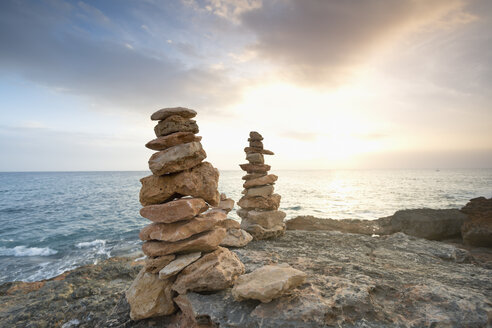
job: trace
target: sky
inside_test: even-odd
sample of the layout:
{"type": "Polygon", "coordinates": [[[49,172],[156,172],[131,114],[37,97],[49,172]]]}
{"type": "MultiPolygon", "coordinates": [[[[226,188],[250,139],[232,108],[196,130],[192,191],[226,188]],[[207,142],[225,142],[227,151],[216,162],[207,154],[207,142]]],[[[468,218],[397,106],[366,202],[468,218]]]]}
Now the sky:
{"type": "Polygon", "coordinates": [[[43,1],[1,0],[0,8],[0,171],[148,170],[147,160],[153,152],[143,145],[155,137],[150,115],[159,108],[179,106],[195,109],[203,145],[212,164],[222,170],[236,170],[244,161],[249,131],[256,130],[264,136],[264,146],[276,153],[265,160],[276,169],[491,168],[492,161],[492,0],[365,0],[268,0],[82,1],[47,0],[43,1]]]}

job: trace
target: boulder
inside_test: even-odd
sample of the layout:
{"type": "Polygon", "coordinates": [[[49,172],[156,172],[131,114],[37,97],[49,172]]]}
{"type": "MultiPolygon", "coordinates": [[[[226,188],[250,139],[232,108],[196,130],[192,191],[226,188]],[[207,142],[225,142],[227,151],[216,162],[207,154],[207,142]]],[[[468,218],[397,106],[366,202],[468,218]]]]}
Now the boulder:
{"type": "Polygon", "coordinates": [[[392,230],[402,232],[408,235],[431,240],[441,240],[460,236],[461,232],[461,227],[466,217],[466,216],[458,210],[452,209],[440,209],[442,210],[429,209],[423,208],[425,209],[402,210],[395,212],[391,219],[392,230]]]}
{"type": "Polygon", "coordinates": [[[381,235],[386,235],[394,233],[391,223],[392,217],[387,217],[374,220],[345,219],[341,220],[317,218],[313,216],[299,216],[286,221],[287,230],[323,231],[321,230],[334,231],[339,231],[349,233],[372,235],[374,234],[381,235]]]}
{"type": "Polygon", "coordinates": [[[246,189],[245,197],[267,197],[273,194],[274,190],[274,189],[273,185],[267,185],[263,186],[253,187],[246,189]]]}
{"type": "Polygon", "coordinates": [[[157,240],[170,242],[174,242],[185,239],[202,232],[212,230],[216,225],[219,222],[226,219],[227,215],[220,211],[209,211],[190,220],[176,222],[168,224],[164,223],[154,223],[147,226],[142,229],[139,235],[139,238],[144,241],[151,240],[157,240]]]}
{"type": "Polygon", "coordinates": [[[243,219],[241,223],[241,228],[248,232],[256,240],[262,240],[266,239],[277,238],[284,235],[286,229],[284,223],[274,226],[270,228],[265,228],[262,226],[253,222],[251,222],[247,219],[243,219]]]}
{"type": "Polygon", "coordinates": [[[294,288],[304,283],[307,276],[304,272],[294,269],[290,265],[283,263],[284,264],[266,265],[248,274],[240,276],[236,281],[232,290],[232,294],[236,300],[254,299],[259,300],[264,303],[268,303],[277,298],[289,293],[294,288]]]}
{"type": "Polygon", "coordinates": [[[169,135],[157,138],[150,141],[145,145],[147,148],[158,151],[161,151],[177,145],[193,142],[197,142],[201,141],[202,137],[196,135],[190,132],[177,132],[169,135]]]}
{"type": "Polygon", "coordinates": [[[267,229],[273,228],[275,226],[282,225],[283,221],[286,216],[286,213],[281,211],[264,211],[248,210],[240,209],[236,212],[242,219],[247,221],[252,224],[258,224],[267,229]]]}
{"type": "Polygon", "coordinates": [[[277,194],[273,194],[267,197],[243,197],[239,200],[238,205],[243,208],[248,209],[260,209],[277,210],[279,206],[280,202],[281,196],[277,194]]]}
{"type": "Polygon", "coordinates": [[[246,181],[243,185],[244,188],[249,188],[259,186],[268,185],[272,184],[276,182],[278,178],[277,176],[273,174],[269,174],[269,175],[262,176],[257,178],[246,181]]]}
{"type": "Polygon", "coordinates": [[[247,153],[246,159],[249,163],[258,164],[264,164],[264,156],[260,153],[249,153],[248,155],[247,153]]]}
{"type": "Polygon", "coordinates": [[[163,256],[151,258],[147,258],[144,263],[146,263],[144,265],[145,271],[151,273],[158,274],[160,270],[170,263],[174,260],[176,256],[174,255],[165,255],[167,256],[163,256]]]}
{"type": "Polygon", "coordinates": [[[251,174],[247,174],[241,178],[243,179],[241,180],[245,180],[247,181],[258,178],[263,177],[267,175],[267,173],[253,173],[251,174]]]}
{"type": "Polygon", "coordinates": [[[186,119],[178,115],[172,115],[161,121],[154,127],[154,131],[157,137],[165,136],[177,132],[190,132],[195,134],[199,132],[198,126],[195,120],[186,119]]]}
{"type": "Polygon", "coordinates": [[[465,244],[484,247],[492,247],[492,198],[488,199],[480,197],[471,200],[460,210],[464,213],[468,215],[468,217],[465,221],[461,229],[463,240],[465,244]]]}
{"type": "Polygon", "coordinates": [[[231,247],[243,247],[247,245],[248,243],[252,241],[253,237],[247,232],[246,231],[239,228],[231,228],[227,230],[227,232],[226,236],[221,243],[220,246],[231,247]]]}
{"type": "Polygon", "coordinates": [[[255,131],[251,131],[249,135],[249,137],[248,141],[252,141],[256,140],[261,141],[263,140],[263,138],[261,134],[255,131]]]}
{"type": "Polygon", "coordinates": [[[165,223],[171,223],[190,219],[207,210],[208,206],[202,198],[184,198],[176,200],[164,204],[154,205],[150,205],[143,207],[140,211],[140,215],[154,222],[165,223]]]}
{"type": "Polygon", "coordinates": [[[216,225],[226,229],[239,229],[240,227],[240,223],[237,221],[233,219],[226,219],[222,221],[221,221],[216,225]]]}
{"type": "Polygon", "coordinates": [[[153,241],[147,241],[143,243],[142,250],[145,255],[155,257],[178,253],[188,253],[200,251],[203,252],[213,251],[218,247],[226,235],[226,230],[222,228],[214,228],[216,229],[195,235],[187,239],[175,242],[153,241]]]}
{"type": "Polygon", "coordinates": [[[176,173],[163,176],[159,176],[151,175],[140,180],[142,187],[140,191],[140,201],[143,206],[162,203],[168,201],[173,198],[181,196],[190,196],[204,199],[208,203],[213,206],[219,205],[219,194],[217,190],[218,186],[219,172],[209,162],[204,162],[191,169],[176,173]]]}
{"type": "Polygon", "coordinates": [[[175,312],[176,310],[172,297],[172,292],[171,287],[173,283],[169,280],[163,280],[159,279],[158,275],[146,272],[142,269],[129,288],[126,292],[126,298],[131,307],[130,316],[132,320],[138,320],[158,316],[169,315],[175,312]]]}
{"type": "Polygon", "coordinates": [[[159,279],[166,279],[173,276],[177,274],[186,267],[197,260],[201,257],[201,252],[196,252],[187,254],[180,255],[173,261],[169,263],[169,264],[159,271],[159,279]]]}
{"type": "Polygon", "coordinates": [[[171,116],[176,115],[180,116],[184,118],[192,118],[196,116],[197,112],[194,110],[182,107],[175,107],[173,108],[164,108],[157,111],[151,115],[151,120],[163,120],[171,116]]]}
{"type": "Polygon", "coordinates": [[[271,167],[270,165],[264,164],[253,164],[247,163],[249,164],[242,164],[240,165],[241,169],[248,172],[249,173],[265,173],[269,171],[271,167]]]}
{"type": "Polygon", "coordinates": [[[190,291],[197,292],[216,291],[231,287],[238,276],[245,272],[245,268],[237,256],[226,248],[220,247],[213,252],[206,254],[201,258],[187,267],[178,275],[172,288],[180,294],[184,294],[190,291]]]}
{"type": "Polygon", "coordinates": [[[202,162],[207,156],[200,142],[191,142],[189,143],[181,144],[153,154],[148,162],[150,169],[154,175],[161,175],[178,172],[194,167],[202,162]]]}
{"type": "Polygon", "coordinates": [[[249,143],[250,147],[263,149],[263,145],[262,141],[255,140],[251,140],[249,143]]]}
{"type": "Polygon", "coordinates": [[[253,147],[245,147],[244,149],[245,153],[260,153],[266,155],[274,155],[274,152],[265,149],[253,147]]]}

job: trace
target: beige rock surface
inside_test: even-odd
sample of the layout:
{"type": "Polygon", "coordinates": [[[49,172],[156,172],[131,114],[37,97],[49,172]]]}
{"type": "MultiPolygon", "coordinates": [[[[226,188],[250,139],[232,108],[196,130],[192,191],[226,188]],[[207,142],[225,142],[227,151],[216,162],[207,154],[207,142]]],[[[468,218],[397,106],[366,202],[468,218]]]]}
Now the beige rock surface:
{"type": "Polygon", "coordinates": [[[226,229],[217,227],[213,230],[201,233],[193,236],[187,239],[176,242],[152,241],[147,241],[143,243],[142,250],[146,256],[153,257],[179,253],[188,253],[200,251],[203,252],[207,252],[215,250],[226,236],[226,229]]]}
{"type": "Polygon", "coordinates": [[[241,228],[243,229],[253,236],[253,239],[258,240],[262,240],[266,239],[277,238],[285,234],[286,227],[284,223],[280,224],[267,229],[260,225],[249,221],[248,219],[243,219],[241,223],[241,228]]]}
{"type": "Polygon", "coordinates": [[[286,213],[281,211],[265,211],[247,210],[241,209],[236,212],[242,219],[251,223],[252,224],[258,224],[267,229],[272,228],[283,223],[284,218],[286,217],[286,213]]]}
{"type": "Polygon", "coordinates": [[[201,141],[202,137],[194,134],[190,132],[178,132],[165,136],[156,138],[148,142],[145,146],[150,149],[158,151],[161,151],[177,145],[193,142],[197,142],[201,141]]]}
{"type": "Polygon", "coordinates": [[[163,176],[157,176],[151,175],[141,179],[142,187],[140,191],[140,201],[143,206],[162,203],[178,196],[189,196],[202,198],[212,206],[217,206],[219,203],[219,194],[217,190],[218,186],[219,172],[209,162],[204,162],[191,169],[176,173],[163,176]]]}
{"type": "Polygon", "coordinates": [[[159,110],[155,112],[151,115],[151,120],[163,120],[169,117],[169,116],[176,115],[180,116],[184,118],[192,118],[196,116],[197,112],[194,110],[182,107],[174,107],[172,108],[164,108],[159,110]]]}
{"type": "Polygon", "coordinates": [[[227,232],[226,236],[221,243],[220,246],[229,247],[243,247],[253,240],[253,238],[249,233],[242,229],[233,228],[229,228],[227,232]]]}
{"type": "Polygon", "coordinates": [[[154,127],[154,131],[157,137],[165,136],[177,132],[190,132],[195,134],[199,132],[198,126],[195,120],[186,119],[178,115],[172,115],[161,121],[154,127]]]}
{"type": "Polygon", "coordinates": [[[274,190],[274,189],[273,185],[265,185],[263,186],[253,187],[246,189],[245,196],[246,197],[267,197],[273,194],[274,190]]]}
{"type": "Polygon", "coordinates": [[[240,223],[237,221],[233,219],[225,219],[216,225],[226,229],[239,229],[240,227],[240,223]]]}
{"type": "Polygon", "coordinates": [[[239,200],[238,205],[243,208],[250,209],[262,209],[277,210],[279,206],[280,202],[281,196],[277,194],[273,194],[267,197],[243,197],[239,200]]]}
{"type": "Polygon", "coordinates": [[[260,153],[266,155],[274,155],[274,152],[265,149],[253,147],[245,147],[244,150],[247,153],[260,153]]]}
{"type": "Polygon", "coordinates": [[[266,173],[254,173],[250,174],[247,174],[241,178],[244,180],[248,181],[254,179],[255,179],[266,176],[268,174],[266,173]]]}
{"type": "Polygon", "coordinates": [[[173,276],[177,274],[186,267],[197,260],[201,257],[201,252],[192,252],[194,253],[185,254],[177,256],[176,259],[169,263],[169,264],[159,271],[159,279],[166,279],[173,276]]]}
{"type": "Polygon", "coordinates": [[[233,199],[228,198],[220,201],[219,204],[218,208],[219,208],[227,213],[231,211],[234,207],[234,205],[235,203],[233,199]]]}
{"type": "Polygon", "coordinates": [[[168,264],[175,259],[176,255],[166,255],[168,256],[163,256],[151,258],[147,258],[144,262],[144,267],[146,272],[157,274],[158,274],[160,270],[168,264]]]}
{"type": "Polygon", "coordinates": [[[307,276],[304,272],[295,269],[285,263],[284,264],[268,265],[262,267],[248,274],[240,276],[236,281],[232,290],[232,294],[236,300],[254,299],[259,300],[264,303],[268,303],[274,299],[289,293],[294,288],[304,283],[307,276]]]}
{"type": "Polygon", "coordinates": [[[207,210],[208,206],[202,198],[184,198],[176,200],[164,204],[154,205],[150,205],[143,207],[140,211],[140,215],[154,222],[165,223],[171,223],[190,219],[207,210]]]}
{"type": "Polygon", "coordinates": [[[273,174],[269,174],[264,176],[263,176],[253,179],[246,181],[243,185],[244,188],[248,188],[272,184],[276,182],[278,178],[279,177],[273,174]]]}
{"type": "Polygon", "coordinates": [[[213,252],[204,255],[203,257],[187,267],[179,274],[172,288],[180,294],[183,294],[189,291],[199,292],[220,290],[231,287],[238,276],[244,273],[245,268],[237,256],[226,248],[220,247],[213,252]]]}
{"type": "Polygon", "coordinates": [[[258,164],[264,164],[264,156],[260,153],[249,153],[248,155],[247,153],[246,159],[249,163],[258,164]]]}
{"type": "Polygon", "coordinates": [[[240,165],[241,169],[249,173],[265,173],[269,171],[271,167],[270,165],[264,164],[252,164],[248,163],[246,164],[242,164],[240,165]]]}
{"type": "Polygon", "coordinates": [[[161,175],[183,171],[191,168],[202,162],[207,156],[200,142],[191,142],[186,144],[177,145],[162,151],[153,154],[148,162],[150,169],[154,175],[161,175]]]}
{"type": "Polygon", "coordinates": [[[136,320],[165,315],[169,315],[175,312],[176,309],[172,297],[172,292],[171,287],[173,283],[169,280],[163,280],[159,279],[157,274],[149,273],[142,269],[129,288],[126,292],[126,298],[131,307],[130,316],[132,320],[136,320]]]}

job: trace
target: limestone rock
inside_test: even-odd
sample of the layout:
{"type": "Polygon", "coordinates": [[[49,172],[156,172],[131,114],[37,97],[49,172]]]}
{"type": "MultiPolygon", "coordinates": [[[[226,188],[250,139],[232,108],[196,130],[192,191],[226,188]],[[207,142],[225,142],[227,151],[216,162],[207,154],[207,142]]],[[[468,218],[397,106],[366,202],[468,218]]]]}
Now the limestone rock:
{"type": "Polygon", "coordinates": [[[268,303],[274,299],[289,293],[292,289],[304,283],[307,276],[304,272],[295,269],[285,263],[284,264],[268,265],[262,267],[250,273],[239,277],[236,281],[232,290],[232,294],[237,300],[252,299],[259,300],[264,303],[268,303]]]}
{"type": "Polygon", "coordinates": [[[202,198],[212,206],[217,206],[219,203],[219,194],[217,190],[218,184],[219,172],[209,162],[204,162],[191,169],[176,173],[163,176],[156,176],[152,175],[141,179],[142,187],[140,191],[140,201],[143,206],[162,203],[175,197],[184,196],[189,196],[202,198]]]}
{"type": "Polygon", "coordinates": [[[273,174],[268,174],[270,175],[267,175],[252,179],[246,181],[243,185],[244,188],[248,188],[266,185],[272,184],[276,182],[278,178],[277,176],[273,174]]]}
{"type": "Polygon", "coordinates": [[[149,160],[149,167],[154,175],[161,175],[178,172],[194,167],[203,161],[207,156],[200,142],[192,142],[175,146],[153,154],[149,160]]]}
{"type": "Polygon", "coordinates": [[[126,298],[131,308],[130,316],[132,320],[138,320],[153,317],[173,314],[176,309],[172,297],[172,289],[171,291],[172,282],[168,280],[163,280],[159,279],[157,274],[149,273],[142,269],[129,288],[126,292],[126,298]]]}
{"type": "Polygon", "coordinates": [[[279,206],[280,202],[281,196],[277,194],[273,194],[267,197],[243,197],[239,200],[238,205],[243,208],[250,209],[262,209],[277,210],[279,206]]]}
{"type": "Polygon", "coordinates": [[[391,223],[391,216],[372,220],[346,219],[341,220],[318,218],[311,216],[299,216],[286,221],[287,230],[326,231],[337,231],[351,233],[370,235],[376,234],[379,235],[386,235],[394,233],[391,223]]]}
{"type": "Polygon", "coordinates": [[[167,256],[163,256],[145,259],[144,266],[146,272],[157,274],[159,273],[159,271],[175,259],[176,255],[165,255],[167,256]]]}
{"type": "Polygon", "coordinates": [[[163,120],[173,115],[177,115],[182,117],[185,118],[192,118],[196,116],[197,112],[191,109],[186,108],[182,107],[176,107],[172,108],[164,108],[157,111],[151,115],[151,120],[163,120]]]}
{"type": "Polygon", "coordinates": [[[166,136],[156,138],[148,142],[145,146],[150,149],[158,151],[166,150],[168,148],[182,144],[193,142],[197,142],[201,141],[202,137],[196,135],[190,132],[177,132],[166,136]]]}
{"type": "Polygon", "coordinates": [[[184,198],[176,200],[164,204],[154,205],[150,205],[143,207],[140,211],[140,215],[154,222],[165,223],[171,223],[190,219],[207,210],[208,206],[202,198],[184,198]]]}
{"type": "Polygon", "coordinates": [[[151,240],[157,240],[170,242],[174,242],[185,239],[202,232],[211,230],[219,222],[226,219],[227,215],[225,213],[218,211],[209,211],[190,220],[176,222],[168,224],[164,223],[154,223],[147,226],[142,229],[139,235],[139,238],[144,241],[151,240]]]}
{"type": "Polygon", "coordinates": [[[255,179],[266,176],[268,174],[266,173],[250,173],[252,174],[247,174],[241,178],[244,180],[248,181],[254,179],[255,179]]]}
{"type": "Polygon", "coordinates": [[[216,250],[226,235],[226,230],[222,228],[214,228],[216,229],[195,235],[187,239],[175,242],[153,241],[147,241],[143,243],[142,250],[145,255],[155,257],[178,253],[188,253],[200,251],[205,252],[216,250]]]}
{"type": "Polygon", "coordinates": [[[190,132],[195,134],[199,132],[199,129],[196,121],[184,118],[178,115],[172,115],[161,121],[154,127],[154,131],[157,137],[165,136],[177,132],[190,132]]]}
{"type": "Polygon", "coordinates": [[[247,219],[243,219],[241,223],[241,228],[248,232],[256,240],[262,240],[266,239],[277,238],[284,235],[286,228],[284,223],[277,225],[267,229],[260,225],[252,222],[247,219]]]}
{"type": "Polygon", "coordinates": [[[245,197],[267,197],[273,194],[275,188],[271,185],[265,185],[263,186],[254,187],[247,189],[246,190],[245,197]]]}
{"type": "Polygon", "coordinates": [[[201,252],[195,252],[178,256],[175,260],[169,263],[169,264],[159,271],[159,279],[166,279],[173,276],[177,274],[186,267],[197,260],[201,257],[201,252]]]}
{"type": "Polygon", "coordinates": [[[249,142],[250,147],[263,149],[263,143],[261,141],[253,140],[249,142]]]}
{"type": "Polygon", "coordinates": [[[220,245],[222,246],[229,247],[243,247],[247,245],[253,238],[249,233],[241,229],[231,228],[227,230],[227,232],[226,236],[223,240],[220,245]]]}
{"type": "Polygon", "coordinates": [[[221,221],[216,225],[226,229],[238,229],[240,228],[240,224],[238,221],[231,219],[226,219],[222,221],[221,221]]]}
{"type": "Polygon", "coordinates": [[[172,288],[180,294],[183,294],[189,291],[200,292],[221,290],[232,286],[237,277],[245,272],[245,268],[237,256],[226,248],[220,247],[213,252],[204,255],[203,257],[187,267],[179,274],[172,288]]]}
{"type": "Polygon", "coordinates": [[[264,164],[253,164],[247,163],[249,164],[242,164],[240,165],[241,169],[248,172],[249,173],[264,173],[269,171],[271,167],[270,165],[264,164]]]}
{"type": "Polygon", "coordinates": [[[488,199],[480,197],[471,200],[462,208],[462,212],[468,215],[468,217],[465,221],[461,229],[463,240],[466,244],[471,245],[485,247],[492,247],[492,198],[488,199]]]}
{"type": "Polygon", "coordinates": [[[281,211],[261,211],[240,209],[236,212],[242,219],[252,223],[250,224],[258,224],[267,229],[273,228],[275,226],[282,225],[283,221],[286,216],[286,213],[281,211]]]}
{"type": "Polygon", "coordinates": [[[266,155],[274,155],[274,152],[265,149],[253,147],[245,147],[244,150],[247,153],[260,153],[266,155]]]}
{"type": "Polygon", "coordinates": [[[234,201],[234,200],[229,198],[220,201],[219,204],[218,208],[219,208],[225,212],[225,213],[229,213],[234,207],[235,202],[234,201]]]}
{"type": "Polygon", "coordinates": [[[256,140],[260,141],[264,139],[263,138],[261,134],[255,131],[251,131],[249,135],[249,137],[248,141],[256,140]]]}

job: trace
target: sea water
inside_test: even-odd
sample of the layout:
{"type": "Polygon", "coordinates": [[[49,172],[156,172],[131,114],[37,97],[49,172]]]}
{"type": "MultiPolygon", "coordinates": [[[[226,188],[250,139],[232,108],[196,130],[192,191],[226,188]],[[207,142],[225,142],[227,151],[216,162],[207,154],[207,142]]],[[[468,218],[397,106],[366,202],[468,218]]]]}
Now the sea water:
{"type": "MultiPolygon", "coordinates": [[[[140,250],[141,243],[138,239],[138,231],[150,221],[139,217],[140,206],[138,199],[140,185],[139,180],[150,172],[50,172],[46,173],[0,173],[0,282],[18,280],[33,281],[52,277],[82,265],[95,263],[108,257],[135,254],[140,250]]],[[[292,171],[271,171],[279,176],[275,189],[282,197],[280,209],[287,213],[287,219],[300,215],[311,215],[322,218],[347,219],[373,219],[391,215],[399,209],[423,208],[461,208],[469,199],[480,196],[492,197],[492,169],[476,170],[360,170],[292,171]]],[[[218,188],[236,201],[240,198],[242,188],[241,171],[222,171],[218,188]]],[[[233,210],[228,217],[239,219],[233,210]]]]}

